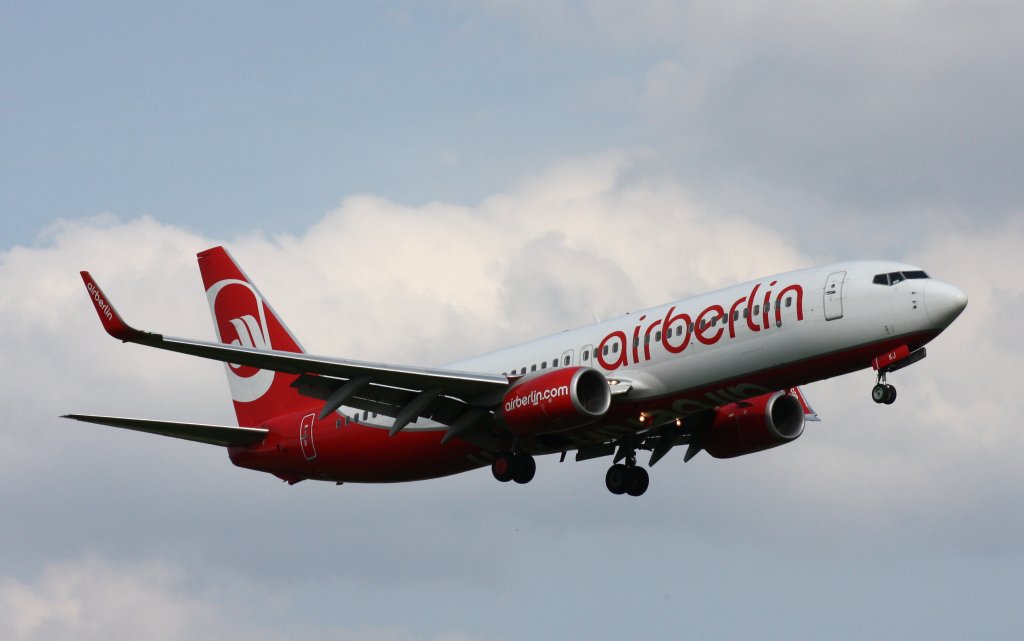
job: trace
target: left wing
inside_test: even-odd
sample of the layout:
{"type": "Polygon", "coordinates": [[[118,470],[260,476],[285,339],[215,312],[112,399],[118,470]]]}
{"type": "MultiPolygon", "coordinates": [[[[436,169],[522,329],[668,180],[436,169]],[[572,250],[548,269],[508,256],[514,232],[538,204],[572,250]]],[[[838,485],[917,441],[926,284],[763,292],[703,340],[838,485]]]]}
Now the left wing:
{"type": "MultiPolygon", "coordinates": [[[[112,336],[122,341],[229,363],[294,374],[312,374],[345,380],[336,382],[336,387],[346,381],[357,381],[365,385],[378,385],[405,390],[432,391],[437,390],[438,394],[455,396],[471,405],[494,405],[508,388],[510,381],[506,376],[462,371],[414,367],[332,358],[301,353],[272,350],[261,350],[249,347],[170,337],[136,329],[124,322],[90,274],[84,270],[81,275],[105,330],[112,336]]],[[[343,399],[327,415],[343,403],[343,399]]]]}

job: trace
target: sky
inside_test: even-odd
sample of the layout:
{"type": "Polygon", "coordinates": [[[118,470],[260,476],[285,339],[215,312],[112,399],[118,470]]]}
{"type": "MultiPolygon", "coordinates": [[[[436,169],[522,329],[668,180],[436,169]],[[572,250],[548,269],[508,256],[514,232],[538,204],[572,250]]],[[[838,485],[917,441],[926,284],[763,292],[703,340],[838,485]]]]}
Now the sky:
{"type": "Polygon", "coordinates": [[[1024,45],[1019,37],[1024,7],[1016,2],[668,2],[454,0],[435,3],[3,3],[0,13],[0,395],[6,414],[0,433],[0,638],[17,640],[222,639],[277,640],[316,636],[356,641],[506,641],[543,638],[862,639],[1018,639],[1024,624],[1024,484],[1019,322],[1024,312],[1024,45]],[[393,363],[439,364],[758,276],[846,259],[881,258],[910,262],[967,291],[971,304],[921,362],[890,377],[901,393],[892,407],[870,402],[871,370],[808,385],[804,391],[823,420],[787,447],[726,461],[672,454],[653,468],[651,488],[641,500],[612,496],[603,486],[606,459],[576,463],[543,457],[530,485],[497,484],[486,469],[423,483],[387,485],[296,484],[233,467],[219,448],[60,420],[69,411],[217,423],[233,421],[223,369],[216,364],[112,341],[102,332],[77,273],[89,268],[129,322],[146,329],[202,339],[214,336],[194,254],[219,243],[228,247],[310,352],[393,363]]]}

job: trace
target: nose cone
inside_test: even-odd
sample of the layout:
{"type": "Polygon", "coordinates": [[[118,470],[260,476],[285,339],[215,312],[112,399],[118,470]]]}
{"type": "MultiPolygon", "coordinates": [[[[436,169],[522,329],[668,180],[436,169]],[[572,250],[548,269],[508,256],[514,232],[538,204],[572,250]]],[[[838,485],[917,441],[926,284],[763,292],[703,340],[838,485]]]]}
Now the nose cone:
{"type": "Polygon", "coordinates": [[[950,284],[932,280],[928,282],[924,290],[925,307],[930,321],[937,326],[944,328],[951,324],[963,311],[967,305],[968,299],[966,293],[950,284]]]}

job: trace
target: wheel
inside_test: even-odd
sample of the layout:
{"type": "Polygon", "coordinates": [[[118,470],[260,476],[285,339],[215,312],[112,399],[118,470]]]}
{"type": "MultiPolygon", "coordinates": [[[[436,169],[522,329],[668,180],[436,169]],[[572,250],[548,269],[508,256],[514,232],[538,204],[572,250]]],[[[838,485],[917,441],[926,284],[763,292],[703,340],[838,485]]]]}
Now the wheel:
{"type": "Polygon", "coordinates": [[[511,454],[500,454],[492,463],[492,473],[495,479],[501,482],[507,482],[513,479],[515,468],[515,461],[511,454]]]}
{"type": "Polygon", "coordinates": [[[896,387],[887,384],[886,389],[886,396],[883,402],[888,405],[890,405],[894,403],[897,397],[896,387]]]}
{"type": "Polygon", "coordinates": [[[625,465],[619,464],[612,465],[606,474],[606,486],[611,493],[618,495],[625,494],[628,476],[628,469],[625,465]]]}
{"type": "Polygon", "coordinates": [[[528,483],[534,478],[536,471],[536,463],[534,457],[528,454],[519,454],[515,456],[513,468],[512,479],[519,484],[524,484],[528,483]]]}
{"type": "Polygon", "coordinates": [[[649,475],[646,469],[641,467],[633,467],[628,470],[629,473],[627,478],[626,491],[630,496],[639,497],[645,493],[649,486],[649,475]]]}
{"type": "Polygon", "coordinates": [[[889,394],[887,390],[889,386],[878,383],[872,389],[871,395],[873,401],[880,404],[884,403],[889,394]]]}

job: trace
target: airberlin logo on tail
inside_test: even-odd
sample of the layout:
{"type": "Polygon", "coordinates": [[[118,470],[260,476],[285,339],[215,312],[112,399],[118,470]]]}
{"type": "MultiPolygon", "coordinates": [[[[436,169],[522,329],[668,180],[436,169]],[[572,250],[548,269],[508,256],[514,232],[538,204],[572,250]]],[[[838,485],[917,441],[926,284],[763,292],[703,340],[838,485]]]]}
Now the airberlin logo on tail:
{"type": "MultiPolygon", "coordinates": [[[[229,343],[245,347],[266,350],[271,349],[269,334],[265,333],[264,328],[256,318],[251,315],[245,315],[240,318],[236,318],[229,321],[235,330],[238,337],[238,339],[229,343]]],[[[236,370],[241,366],[232,365],[236,370]]]]}
{"type": "Polygon", "coordinates": [[[107,320],[113,320],[113,313],[109,304],[103,298],[100,291],[93,283],[89,282],[87,285],[87,289],[89,293],[93,298],[95,304],[100,312],[104,315],[107,320]]]}
{"type": "MultiPolygon", "coordinates": [[[[260,350],[273,350],[267,323],[264,303],[252,285],[244,280],[226,279],[214,284],[206,291],[219,341],[225,344],[260,350]]],[[[275,374],[273,370],[258,369],[238,364],[226,363],[226,370],[233,400],[242,403],[253,402],[264,396],[273,384],[275,374]]]]}

